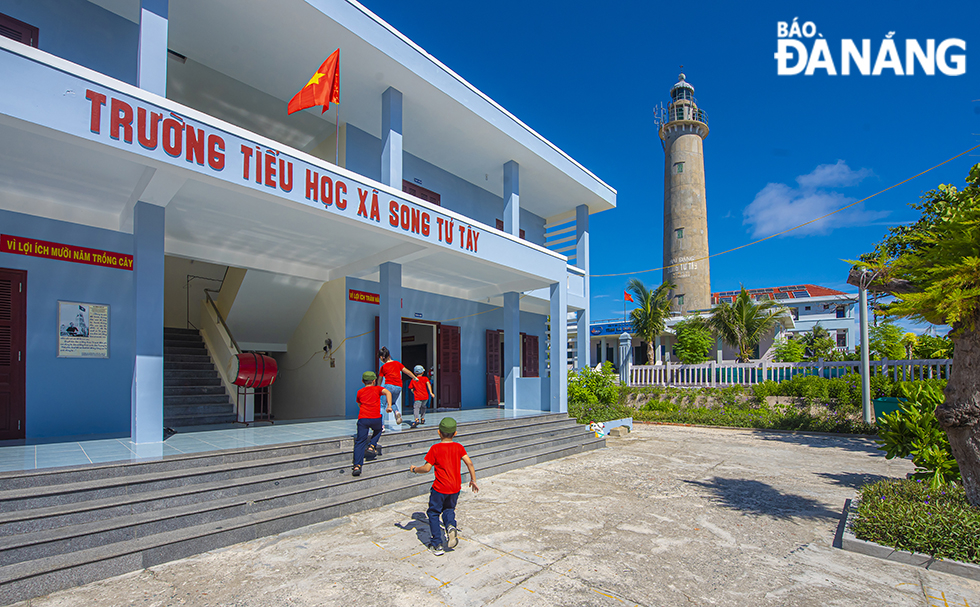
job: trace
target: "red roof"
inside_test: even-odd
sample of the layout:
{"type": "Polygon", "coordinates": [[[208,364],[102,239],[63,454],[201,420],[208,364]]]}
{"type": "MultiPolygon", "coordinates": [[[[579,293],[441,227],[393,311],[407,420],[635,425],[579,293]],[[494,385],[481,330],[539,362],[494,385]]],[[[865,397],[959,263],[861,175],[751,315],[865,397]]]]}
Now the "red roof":
{"type": "MultiPolygon", "coordinates": [[[[810,284],[798,284],[796,285],[751,289],[747,289],[750,295],[768,294],[771,299],[776,299],[775,294],[779,292],[785,296],[777,298],[781,300],[808,297],[814,297],[840,295],[848,295],[847,293],[837,290],[810,284]]],[[[711,293],[712,302],[716,303],[720,298],[737,296],[740,291],[728,291],[724,292],[711,293]]]]}

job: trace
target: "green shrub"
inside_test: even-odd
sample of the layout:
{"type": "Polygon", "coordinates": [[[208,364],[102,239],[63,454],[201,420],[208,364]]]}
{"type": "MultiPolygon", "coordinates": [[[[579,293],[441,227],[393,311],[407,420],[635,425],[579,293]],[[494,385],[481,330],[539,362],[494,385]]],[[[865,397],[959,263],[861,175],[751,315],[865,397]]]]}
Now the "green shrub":
{"type": "Polygon", "coordinates": [[[652,411],[666,413],[673,413],[679,410],[678,405],[670,401],[658,400],[655,399],[648,402],[642,407],[641,411],[652,411]]]}
{"type": "Polygon", "coordinates": [[[870,390],[872,399],[887,397],[891,396],[893,391],[893,383],[890,377],[883,374],[871,376],[870,383],[870,390]]]}
{"type": "Polygon", "coordinates": [[[797,340],[781,337],[773,343],[774,353],[773,360],[776,362],[801,362],[805,355],[805,346],[797,340]]]}
{"type": "Polygon", "coordinates": [[[862,487],[857,519],[852,526],[857,539],[875,542],[901,550],[925,554],[938,558],[980,564],[980,510],[968,505],[963,488],[956,485],[934,489],[928,483],[908,480],[886,480],[862,487]]]}
{"type": "Polygon", "coordinates": [[[960,479],[959,468],[951,453],[947,436],[940,426],[935,414],[936,409],[944,400],[944,394],[934,385],[916,382],[903,389],[906,400],[895,413],[883,415],[880,419],[878,447],[884,451],[888,459],[912,456],[913,463],[916,467],[914,478],[927,480],[931,488],[936,490],[960,479]]]}
{"type": "Polygon", "coordinates": [[[848,413],[855,413],[861,409],[862,401],[862,391],[861,376],[855,373],[846,375],[841,377],[828,379],[827,384],[828,397],[834,401],[839,410],[848,413]]]}
{"type": "Polygon", "coordinates": [[[809,403],[828,400],[828,380],[812,375],[797,375],[797,376],[783,382],[781,386],[784,395],[800,398],[809,403]]]}
{"type": "Polygon", "coordinates": [[[585,424],[593,422],[603,422],[625,418],[634,417],[637,412],[633,409],[623,404],[617,403],[604,404],[602,403],[576,403],[568,402],[568,412],[569,416],[575,418],[578,423],[585,424]]]}
{"type": "Polygon", "coordinates": [[[940,392],[944,391],[947,383],[945,379],[932,378],[932,379],[905,381],[899,381],[892,384],[890,396],[894,397],[905,398],[905,391],[916,385],[921,384],[935,387],[940,392]]]}
{"type": "Polygon", "coordinates": [[[606,361],[598,371],[585,366],[580,372],[568,371],[568,403],[596,404],[613,404],[619,400],[620,391],[614,381],[615,376],[611,363],[606,361]]]}
{"type": "Polygon", "coordinates": [[[766,380],[751,387],[754,396],[757,401],[765,401],[766,397],[773,396],[778,396],[782,395],[781,383],[771,380],[766,380]]]}

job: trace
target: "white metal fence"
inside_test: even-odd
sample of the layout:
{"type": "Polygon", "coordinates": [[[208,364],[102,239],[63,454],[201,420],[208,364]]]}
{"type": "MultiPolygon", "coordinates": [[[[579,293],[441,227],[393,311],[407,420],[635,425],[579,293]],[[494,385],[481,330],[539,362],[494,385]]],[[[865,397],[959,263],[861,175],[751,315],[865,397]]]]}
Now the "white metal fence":
{"type": "MultiPolygon", "coordinates": [[[[713,362],[697,364],[630,365],[628,373],[630,386],[661,386],[720,387],[732,385],[754,385],[766,380],[781,381],[800,375],[812,375],[827,378],[833,378],[860,372],[860,361],[828,361],[818,360],[817,362],[791,363],[760,362],[756,363],[713,362]]],[[[933,359],[929,360],[888,360],[870,361],[870,375],[886,375],[897,381],[939,378],[945,379],[949,377],[952,359],[933,359]]]]}

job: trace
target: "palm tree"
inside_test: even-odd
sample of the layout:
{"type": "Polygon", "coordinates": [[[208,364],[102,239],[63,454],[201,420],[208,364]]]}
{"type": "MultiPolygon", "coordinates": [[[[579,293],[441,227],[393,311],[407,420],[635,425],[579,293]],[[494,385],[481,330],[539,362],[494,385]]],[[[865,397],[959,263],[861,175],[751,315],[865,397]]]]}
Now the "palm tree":
{"type": "Polygon", "coordinates": [[[640,337],[647,345],[648,364],[652,364],[655,358],[654,343],[656,338],[665,330],[666,320],[670,315],[670,291],[676,288],[674,284],[665,282],[651,292],[638,278],[631,278],[628,284],[628,290],[636,296],[635,302],[639,306],[630,312],[630,320],[633,334],[640,337]]]}
{"type": "Polygon", "coordinates": [[[746,362],[751,358],[753,350],[760,342],[775,326],[780,316],[786,313],[784,308],[773,300],[754,302],[748,292],[743,286],[740,293],[733,303],[721,302],[713,310],[708,323],[722,338],[725,343],[738,350],[738,362],[746,362]]]}

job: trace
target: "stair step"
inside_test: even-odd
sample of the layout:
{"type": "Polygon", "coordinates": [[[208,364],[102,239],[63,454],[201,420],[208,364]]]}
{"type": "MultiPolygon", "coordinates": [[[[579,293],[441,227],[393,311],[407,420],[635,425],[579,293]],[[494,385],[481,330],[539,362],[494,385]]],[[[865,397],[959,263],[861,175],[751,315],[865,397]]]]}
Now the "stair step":
{"type": "Polygon", "coordinates": [[[191,371],[212,371],[216,372],[214,366],[210,361],[206,362],[195,362],[173,361],[164,359],[164,371],[172,370],[191,371]]]}
{"type": "MultiPolygon", "coordinates": [[[[406,475],[403,470],[392,470],[376,476],[383,481],[371,486],[364,477],[342,481],[351,491],[318,499],[268,508],[264,499],[254,500],[238,508],[240,513],[230,518],[203,522],[177,529],[167,529],[166,519],[159,526],[161,532],[126,539],[65,554],[58,554],[0,566],[0,602],[5,603],[22,600],[79,584],[147,567],[221,547],[273,534],[424,494],[428,489],[432,479],[406,475]]],[[[604,446],[605,440],[592,437],[573,444],[554,447],[540,443],[530,452],[477,461],[482,477],[604,446]]]]}
{"type": "Polygon", "coordinates": [[[214,395],[224,395],[227,399],[227,393],[225,389],[221,384],[220,379],[215,379],[207,380],[197,379],[197,381],[207,381],[212,382],[211,385],[197,383],[181,385],[170,384],[164,388],[164,397],[191,396],[214,395]]]}
{"type": "Polygon", "coordinates": [[[220,424],[231,424],[237,422],[237,415],[233,413],[227,414],[166,415],[164,415],[164,427],[177,429],[220,424]]]}
{"type": "Polygon", "coordinates": [[[210,358],[210,356],[203,342],[200,347],[178,346],[164,346],[164,357],[166,358],[181,355],[206,356],[210,358]]]}
{"type": "Polygon", "coordinates": [[[211,357],[206,351],[202,354],[170,354],[164,353],[164,362],[181,363],[211,363],[211,357]]]}

